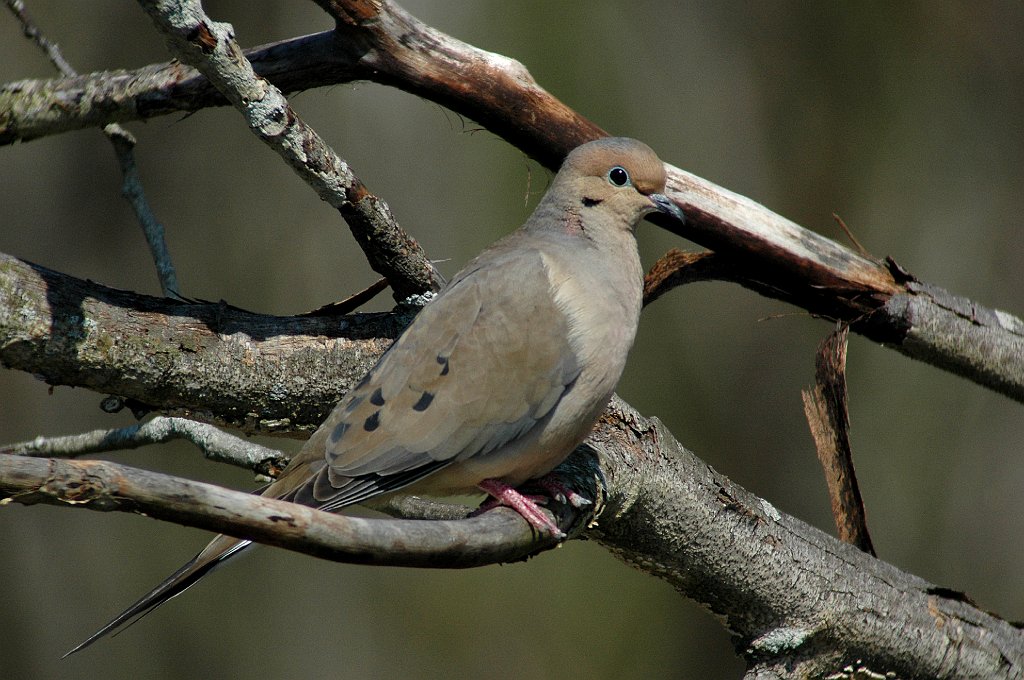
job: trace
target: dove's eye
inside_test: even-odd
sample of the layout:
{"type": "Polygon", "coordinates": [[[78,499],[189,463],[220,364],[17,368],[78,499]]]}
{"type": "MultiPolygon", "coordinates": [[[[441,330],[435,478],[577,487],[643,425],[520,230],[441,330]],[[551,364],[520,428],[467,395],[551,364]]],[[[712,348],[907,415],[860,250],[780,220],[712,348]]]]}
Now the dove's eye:
{"type": "Polygon", "coordinates": [[[607,176],[610,183],[618,187],[622,187],[628,185],[630,182],[630,177],[628,172],[620,166],[615,166],[609,171],[607,176]]]}

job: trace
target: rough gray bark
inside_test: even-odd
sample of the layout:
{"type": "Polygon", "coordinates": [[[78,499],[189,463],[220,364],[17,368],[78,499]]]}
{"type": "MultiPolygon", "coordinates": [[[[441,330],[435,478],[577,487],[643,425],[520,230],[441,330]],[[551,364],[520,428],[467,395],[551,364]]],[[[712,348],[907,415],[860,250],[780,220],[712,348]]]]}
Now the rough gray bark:
{"type": "Polygon", "coordinates": [[[140,417],[151,410],[229,426],[247,433],[279,434],[301,437],[313,431],[345,391],[355,384],[411,318],[413,311],[383,314],[358,314],[341,317],[277,317],[253,314],[222,303],[191,303],[148,297],[87,282],[0,253],[0,362],[6,367],[31,373],[54,385],[72,385],[119,396],[140,417]]]}
{"type": "Polygon", "coordinates": [[[772,666],[784,677],[821,677],[858,663],[872,672],[904,678],[1018,678],[1024,671],[1024,636],[1018,628],[976,608],[960,595],[908,574],[782,512],[729,480],[681,446],[656,418],[646,419],[621,402],[612,402],[611,417],[588,440],[597,452],[608,483],[607,506],[591,534],[621,558],[648,573],[654,573],[723,618],[749,668],[772,666]]]}

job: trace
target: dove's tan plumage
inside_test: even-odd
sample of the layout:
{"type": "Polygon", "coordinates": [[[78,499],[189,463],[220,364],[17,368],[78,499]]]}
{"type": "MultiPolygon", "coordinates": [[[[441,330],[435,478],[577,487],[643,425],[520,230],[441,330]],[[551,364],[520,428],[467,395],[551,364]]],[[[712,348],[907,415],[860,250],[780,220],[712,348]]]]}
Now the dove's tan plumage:
{"type": "MultiPolygon", "coordinates": [[[[665,179],[663,164],[649,147],[632,139],[610,138],[583,145],[569,155],[540,204],[523,227],[491,246],[464,268],[419,315],[357,387],[348,393],[282,474],[262,494],[332,511],[394,492],[445,495],[475,492],[485,479],[513,487],[549,472],[583,440],[606,405],[622,372],[637,327],[641,304],[642,271],[633,232],[644,215],[657,210],[683,218],[677,207],[662,195],[665,179]]],[[[249,544],[220,535],[190,563],[78,647],[76,651],[185,590],[215,566],[249,544]]]]}

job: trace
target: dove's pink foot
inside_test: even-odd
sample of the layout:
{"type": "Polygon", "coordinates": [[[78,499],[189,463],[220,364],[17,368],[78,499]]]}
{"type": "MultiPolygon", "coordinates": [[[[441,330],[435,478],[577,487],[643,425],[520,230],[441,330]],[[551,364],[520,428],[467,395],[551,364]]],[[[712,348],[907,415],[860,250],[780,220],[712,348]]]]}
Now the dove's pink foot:
{"type": "MultiPolygon", "coordinates": [[[[477,516],[483,513],[498,507],[508,507],[506,504],[494,497],[489,497],[481,503],[477,509],[468,514],[471,516],[477,516]]],[[[518,492],[525,499],[539,506],[546,506],[551,497],[543,495],[525,494],[518,492]]]]}
{"type": "Polygon", "coordinates": [[[478,484],[479,488],[486,492],[496,501],[495,505],[504,505],[515,510],[532,526],[541,533],[548,533],[558,539],[565,538],[565,534],[561,530],[539,507],[538,500],[547,500],[542,497],[532,497],[524,495],[512,487],[496,479],[485,479],[478,484]]]}

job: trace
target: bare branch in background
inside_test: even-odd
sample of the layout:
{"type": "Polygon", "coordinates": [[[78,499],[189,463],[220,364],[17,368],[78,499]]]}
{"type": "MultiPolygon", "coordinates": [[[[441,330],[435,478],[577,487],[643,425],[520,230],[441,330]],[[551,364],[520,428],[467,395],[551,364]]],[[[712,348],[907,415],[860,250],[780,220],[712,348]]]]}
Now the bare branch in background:
{"type": "Polygon", "coordinates": [[[398,302],[439,290],[442,279],[417,242],[397,224],[387,204],[369,191],[348,166],[318,134],[301,119],[278,89],[257,74],[234,39],[230,25],[211,21],[198,2],[142,1],[141,5],[149,14],[179,60],[196,68],[243,114],[249,127],[259,139],[280,155],[319,196],[342,214],[373,269],[389,280],[398,302]]]}
{"type": "Polygon", "coordinates": [[[123,174],[122,194],[132,207],[141,226],[156,268],[162,292],[165,297],[182,298],[174,266],[165,239],[165,229],[155,216],[145,196],[135,158],[134,149],[136,141],[133,135],[117,123],[113,123],[104,127],[104,132],[112,143],[123,174]]]}
{"type": "MultiPolygon", "coordinates": [[[[134,155],[135,137],[116,122],[103,125],[103,131],[112,144],[123,174],[122,194],[131,205],[142,228],[155,264],[162,292],[165,297],[181,297],[175,270],[165,239],[163,225],[156,219],[145,196],[134,155]]],[[[31,19],[21,0],[5,0],[7,5],[20,21],[25,35],[39,46],[65,78],[75,78],[78,74],[66,60],[57,44],[47,39],[31,19]]]]}

